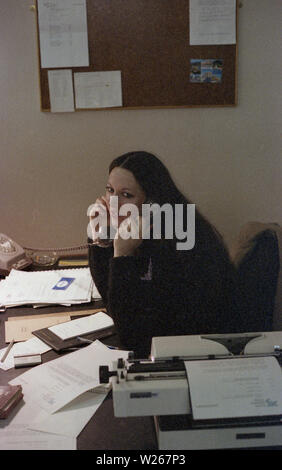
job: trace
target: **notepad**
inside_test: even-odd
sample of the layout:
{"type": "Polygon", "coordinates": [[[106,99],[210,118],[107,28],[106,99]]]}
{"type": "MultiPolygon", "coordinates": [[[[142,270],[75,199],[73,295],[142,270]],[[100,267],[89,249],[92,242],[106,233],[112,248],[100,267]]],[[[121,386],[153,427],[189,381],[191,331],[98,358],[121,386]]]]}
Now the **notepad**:
{"type": "Polygon", "coordinates": [[[81,335],[97,331],[113,326],[113,321],[110,316],[105,313],[101,311],[93,315],[86,317],[81,318],[49,327],[48,330],[52,331],[56,335],[63,340],[69,339],[81,335]]]}
{"type": "Polygon", "coordinates": [[[5,342],[18,341],[24,341],[33,338],[32,332],[39,329],[60,323],[65,323],[71,320],[69,315],[59,315],[54,316],[49,316],[37,318],[38,317],[28,319],[13,321],[5,321],[5,342]]]}

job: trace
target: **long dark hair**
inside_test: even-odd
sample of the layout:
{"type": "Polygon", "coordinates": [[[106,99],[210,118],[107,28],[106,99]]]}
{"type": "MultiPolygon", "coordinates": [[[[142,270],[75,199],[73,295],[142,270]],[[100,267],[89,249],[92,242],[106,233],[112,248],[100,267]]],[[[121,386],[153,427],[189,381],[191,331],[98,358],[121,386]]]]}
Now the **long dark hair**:
{"type": "MultiPolygon", "coordinates": [[[[114,159],[109,167],[109,174],[116,167],[121,167],[131,172],[146,194],[146,202],[155,203],[162,205],[168,203],[173,206],[176,204],[191,204],[190,200],[182,194],[175,184],[166,166],[154,155],[145,151],[132,151],[124,154],[114,159]]],[[[222,238],[217,231],[196,208],[196,243],[208,245],[217,245],[223,247],[223,243],[222,238]]],[[[184,229],[186,229],[185,210],[184,212],[184,229]]]]}
{"type": "Polygon", "coordinates": [[[136,180],[145,192],[147,200],[162,205],[166,203],[175,204],[186,204],[190,202],[187,199],[178,189],[172,179],[168,170],[162,162],[153,154],[143,151],[136,151],[134,152],[129,152],[114,159],[110,165],[109,169],[109,173],[116,167],[121,167],[130,171],[134,176],[136,180]]]}

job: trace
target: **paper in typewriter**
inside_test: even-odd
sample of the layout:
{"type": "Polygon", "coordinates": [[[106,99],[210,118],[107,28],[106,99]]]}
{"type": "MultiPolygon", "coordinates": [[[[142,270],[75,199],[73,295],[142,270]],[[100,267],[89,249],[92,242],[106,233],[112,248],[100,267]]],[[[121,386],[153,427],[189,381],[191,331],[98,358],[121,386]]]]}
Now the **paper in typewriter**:
{"type": "Polygon", "coordinates": [[[280,366],[274,357],[249,358],[238,358],[218,360],[189,361],[185,362],[189,386],[193,419],[198,420],[251,417],[263,416],[282,415],[282,375],[280,366]]]}

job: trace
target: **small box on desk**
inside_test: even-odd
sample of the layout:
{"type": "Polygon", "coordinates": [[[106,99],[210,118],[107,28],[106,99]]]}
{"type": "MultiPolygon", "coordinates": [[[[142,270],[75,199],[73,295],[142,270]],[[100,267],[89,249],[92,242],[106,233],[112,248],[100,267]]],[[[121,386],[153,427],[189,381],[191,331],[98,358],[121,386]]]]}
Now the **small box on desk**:
{"type": "Polygon", "coordinates": [[[0,419],[4,419],[7,418],[14,407],[20,402],[23,397],[22,389],[21,385],[2,385],[4,386],[0,386],[0,419]]]}

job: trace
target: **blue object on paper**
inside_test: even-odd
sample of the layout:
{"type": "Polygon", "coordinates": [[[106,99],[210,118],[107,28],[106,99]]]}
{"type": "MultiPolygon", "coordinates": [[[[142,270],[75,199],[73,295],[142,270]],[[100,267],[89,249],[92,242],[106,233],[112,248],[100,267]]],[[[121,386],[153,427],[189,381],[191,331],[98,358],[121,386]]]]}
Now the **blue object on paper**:
{"type": "Polygon", "coordinates": [[[62,277],[56,284],[52,289],[57,290],[66,290],[71,284],[75,279],[75,278],[66,277],[62,277]]]}

